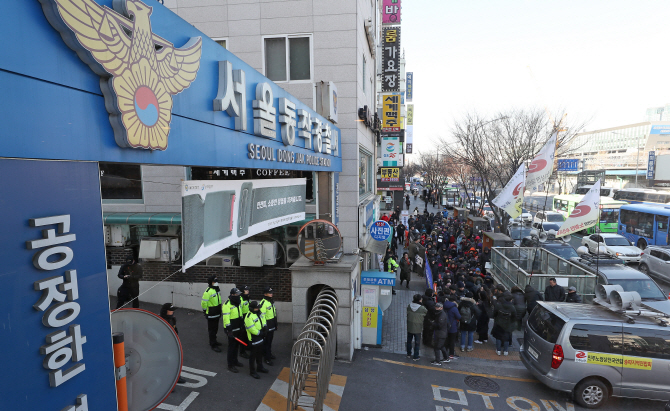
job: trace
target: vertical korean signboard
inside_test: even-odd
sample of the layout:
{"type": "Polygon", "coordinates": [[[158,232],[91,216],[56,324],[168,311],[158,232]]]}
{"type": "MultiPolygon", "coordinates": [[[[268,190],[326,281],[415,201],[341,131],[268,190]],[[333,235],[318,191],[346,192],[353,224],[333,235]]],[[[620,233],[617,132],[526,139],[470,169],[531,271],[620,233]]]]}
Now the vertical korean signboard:
{"type": "Polygon", "coordinates": [[[382,161],[384,167],[402,167],[403,165],[401,150],[401,144],[398,137],[382,137],[382,161]]]}
{"type": "Polygon", "coordinates": [[[384,94],[382,100],[383,105],[382,108],[382,134],[386,136],[393,136],[397,137],[400,136],[400,96],[392,94],[384,94]]]}
{"type": "Polygon", "coordinates": [[[3,186],[5,195],[0,199],[0,211],[3,217],[0,227],[0,275],[3,280],[4,297],[0,302],[4,325],[0,332],[0,348],[6,354],[2,361],[7,376],[3,381],[3,392],[12,394],[0,396],[0,409],[5,410],[110,410],[117,409],[106,267],[98,166],[95,162],[42,161],[1,159],[0,172],[5,178],[3,186]]]}
{"type": "Polygon", "coordinates": [[[407,107],[406,127],[405,136],[405,152],[408,154],[412,154],[413,150],[413,123],[414,105],[410,103],[407,107]]]}
{"type": "Polygon", "coordinates": [[[649,180],[653,180],[655,177],[655,151],[649,151],[647,175],[646,179],[649,180]]]}
{"type": "Polygon", "coordinates": [[[382,17],[382,24],[401,24],[401,0],[383,0],[382,17]]]}
{"type": "MultiPolygon", "coordinates": [[[[407,72],[406,75],[406,99],[405,99],[408,103],[413,101],[413,72],[407,72]]],[[[409,112],[408,115],[409,117],[409,112]]]]}
{"type": "Polygon", "coordinates": [[[400,35],[401,31],[399,26],[395,27],[387,27],[383,28],[382,41],[382,92],[398,92],[400,84],[400,35]]]}

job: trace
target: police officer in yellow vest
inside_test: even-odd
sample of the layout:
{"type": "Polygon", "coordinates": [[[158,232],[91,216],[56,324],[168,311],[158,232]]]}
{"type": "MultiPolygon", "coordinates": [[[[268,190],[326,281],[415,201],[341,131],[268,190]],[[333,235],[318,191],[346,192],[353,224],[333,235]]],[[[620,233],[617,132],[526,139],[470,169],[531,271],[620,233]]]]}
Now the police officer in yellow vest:
{"type": "Polygon", "coordinates": [[[267,334],[264,338],[264,353],[265,363],[271,366],[273,365],[272,360],[276,358],[272,353],[272,344],[275,330],[277,329],[277,314],[273,302],[273,289],[267,286],[264,290],[264,297],[259,304],[261,313],[268,326],[268,330],[267,334]]]}
{"type": "MultiPolygon", "coordinates": [[[[390,273],[396,273],[396,271],[399,266],[399,265],[396,261],[397,257],[394,255],[392,255],[388,258],[387,263],[387,271],[390,273]]],[[[392,294],[396,296],[396,290],[392,288],[392,294]]]]}
{"type": "Polygon", "coordinates": [[[218,285],[218,280],[216,276],[213,275],[208,278],[208,287],[204,293],[201,301],[201,305],[204,314],[207,319],[209,339],[209,343],[212,349],[216,352],[221,352],[221,350],[218,346],[222,345],[217,340],[218,327],[222,311],[222,306],[220,293],[220,289],[218,285]]]}
{"type": "MultiPolygon", "coordinates": [[[[242,293],[241,295],[242,303],[246,306],[244,309],[245,312],[249,312],[250,292],[250,288],[248,285],[244,285],[241,289],[242,293]]],[[[239,344],[239,355],[243,358],[248,359],[249,357],[248,350],[249,352],[249,342],[246,333],[243,333],[243,338],[239,338],[248,345],[239,344]]]]}
{"type": "Polygon", "coordinates": [[[256,367],[258,372],[266,373],[270,372],[263,365],[262,361],[264,337],[267,333],[267,326],[262,314],[261,315],[259,303],[253,300],[249,306],[250,310],[244,317],[244,323],[248,339],[249,339],[251,348],[249,362],[250,374],[253,378],[258,379],[260,378],[256,371],[256,367]]]}
{"type": "Polygon", "coordinates": [[[240,339],[244,332],[244,316],[248,311],[248,306],[244,305],[240,297],[241,291],[236,288],[232,288],[228,299],[223,305],[222,309],[223,325],[228,338],[227,360],[228,370],[234,373],[238,372],[237,367],[244,366],[238,360],[237,356],[239,344],[236,338],[240,339]]]}

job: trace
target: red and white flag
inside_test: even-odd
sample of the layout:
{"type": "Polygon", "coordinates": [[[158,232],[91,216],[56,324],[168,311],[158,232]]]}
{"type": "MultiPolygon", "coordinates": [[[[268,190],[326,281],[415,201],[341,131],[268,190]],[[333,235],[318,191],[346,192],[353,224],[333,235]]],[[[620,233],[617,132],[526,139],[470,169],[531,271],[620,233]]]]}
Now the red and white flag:
{"type": "Polygon", "coordinates": [[[554,132],[550,138],[529,165],[526,180],[526,186],[531,193],[537,191],[540,186],[548,181],[553,171],[555,152],[557,137],[557,132],[554,132]]]}
{"type": "Polygon", "coordinates": [[[496,198],[492,200],[492,203],[498,207],[504,210],[513,218],[520,216],[522,212],[522,206],[525,188],[525,164],[522,164],[514,175],[496,198]]]}
{"type": "Polygon", "coordinates": [[[592,186],[588,193],[584,195],[582,201],[574,208],[569,216],[560,228],[556,236],[560,238],[596,225],[599,221],[600,197],[600,179],[598,182],[592,186]]]}

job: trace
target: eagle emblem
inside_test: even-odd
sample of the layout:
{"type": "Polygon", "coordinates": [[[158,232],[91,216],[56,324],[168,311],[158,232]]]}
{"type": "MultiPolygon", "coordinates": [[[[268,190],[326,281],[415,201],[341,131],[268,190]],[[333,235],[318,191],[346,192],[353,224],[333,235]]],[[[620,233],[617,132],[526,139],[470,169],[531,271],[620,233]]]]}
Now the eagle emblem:
{"type": "Polygon", "coordinates": [[[93,71],[101,76],[100,84],[117,144],[122,147],[144,148],[154,150],[163,150],[167,148],[173,102],[172,96],[184,90],[195,80],[200,63],[202,41],[200,37],[191,38],[182,48],[175,48],[172,43],[152,33],[150,18],[153,8],[138,0],[113,0],[113,9],[98,4],[91,0],[39,0],[50,23],[58,30],[65,41],[93,71]]]}

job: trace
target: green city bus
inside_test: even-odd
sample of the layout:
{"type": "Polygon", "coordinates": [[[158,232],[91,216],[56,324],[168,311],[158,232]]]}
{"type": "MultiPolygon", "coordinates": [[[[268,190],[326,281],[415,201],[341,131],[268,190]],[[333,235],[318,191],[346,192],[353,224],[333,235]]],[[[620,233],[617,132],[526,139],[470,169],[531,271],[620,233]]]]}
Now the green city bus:
{"type": "MultiPolygon", "coordinates": [[[[604,197],[600,196],[600,216],[599,231],[596,226],[587,229],[587,234],[592,234],[597,231],[604,232],[617,232],[619,215],[619,208],[623,205],[628,204],[627,202],[614,200],[610,197],[604,197]]],[[[553,197],[553,210],[562,213],[567,218],[578,203],[583,199],[584,195],[576,194],[569,194],[565,195],[558,195],[553,197]]]]}

